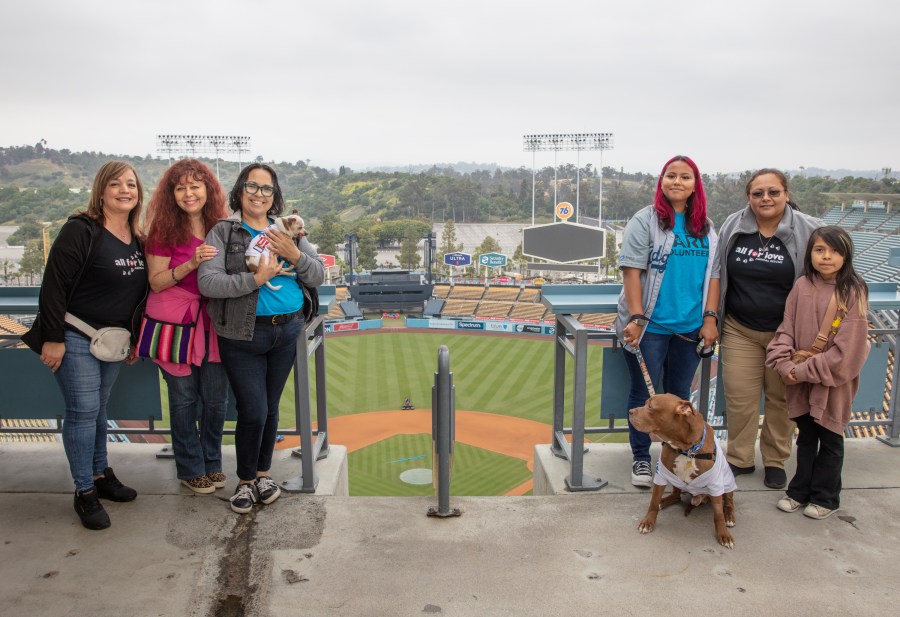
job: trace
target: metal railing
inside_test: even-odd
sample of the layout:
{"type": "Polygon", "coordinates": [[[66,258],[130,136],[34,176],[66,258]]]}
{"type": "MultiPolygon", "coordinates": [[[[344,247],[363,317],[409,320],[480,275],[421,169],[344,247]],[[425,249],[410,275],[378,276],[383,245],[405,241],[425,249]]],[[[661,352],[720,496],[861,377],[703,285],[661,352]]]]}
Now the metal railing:
{"type": "MultiPolygon", "coordinates": [[[[608,341],[612,347],[620,347],[615,333],[590,330],[570,314],[557,314],[556,319],[553,406],[553,423],[551,441],[551,453],[570,462],[570,472],[565,481],[567,489],[573,492],[598,490],[607,485],[607,481],[584,475],[585,436],[589,434],[628,433],[628,425],[617,425],[616,421],[627,420],[626,404],[621,404],[622,414],[619,418],[613,413],[607,414],[607,426],[586,426],[588,351],[589,341],[608,341]],[[568,357],[572,357],[572,426],[564,426],[565,409],[566,367],[568,357]]],[[[900,447],[900,423],[897,410],[898,404],[894,388],[900,378],[900,364],[895,353],[890,383],[885,375],[885,391],[889,399],[886,418],[877,418],[878,411],[869,411],[867,419],[853,419],[849,426],[882,426],[887,434],[876,439],[894,447],[900,447]]],[[[716,378],[712,376],[712,358],[703,358],[700,363],[698,387],[692,394],[693,401],[717,432],[726,429],[724,414],[717,415],[711,394],[715,392],[716,378]]],[[[900,324],[881,317],[877,312],[870,312],[869,319],[877,327],[869,329],[869,335],[874,337],[879,344],[888,345],[889,350],[896,353],[900,324]]]]}
{"type": "MultiPolygon", "coordinates": [[[[282,482],[282,489],[288,492],[298,492],[311,493],[315,492],[318,480],[315,470],[315,461],[325,458],[329,455],[327,405],[324,315],[319,315],[306,326],[305,335],[298,337],[296,357],[293,372],[295,415],[295,429],[279,429],[279,435],[300,436],[300,447],[293,450],[292,454],[301,458],[301,469],[298,475],[282,482]],[[312,427],[312,409],[309,384],[309,358],[315,354],[316,409],[317,429],[312,427]]],[[[0,427],[0,434],[57,434],[62,432],[63,415],[47,419],[50,427],[10,426],[0,427]]],[[[171,428],[156,426],[154,417],[148,417],[147,426],[126,427],[110,425],[109,435],[171,435],[171,428]]],[[[7,339],[16,340],[20,335],[0,335],[0,340],[7,339]]],[[[224,429],[223,435],[235,435],[235,429],[224,429]]],[[[162,454],[162,458],[168,458],[171,454],[162,454]]]]}

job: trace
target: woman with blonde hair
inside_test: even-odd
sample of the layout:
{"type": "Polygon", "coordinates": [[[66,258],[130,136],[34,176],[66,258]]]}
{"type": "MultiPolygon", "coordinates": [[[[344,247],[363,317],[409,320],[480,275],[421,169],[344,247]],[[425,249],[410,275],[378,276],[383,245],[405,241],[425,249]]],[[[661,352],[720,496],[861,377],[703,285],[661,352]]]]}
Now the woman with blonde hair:
{"type": "MultiPolygon", "coordinates": [[[[90,350],[91,336],[81,328],[98,329],[108,327],[126,328],[136,338],[147,288],[147,275],[142,246],[139,241],[138,226],[143,198],[143,187],[134,168],[126,162],[112,161],[103,165],[96,174],[87,209],[72,216],[63,226],[49,253],[39,299],[39,315],[34,326],[22,340],[40,354],[42,362],[53,372],[62,393],[65,405],[62,438],[75,486],[74,506],[85,528],[96,530],[110,527],[110,519],[98,498],[121,502],[135,500],[137,492],[119,482],[107,460],[107,423],[106,404],[123,362],[99,360],[90,350]],[[72,325],[72,315],[81,326],[72,325]]],[[[133,346],[124,361],[130,364],[135,361],[133,346]]]]}

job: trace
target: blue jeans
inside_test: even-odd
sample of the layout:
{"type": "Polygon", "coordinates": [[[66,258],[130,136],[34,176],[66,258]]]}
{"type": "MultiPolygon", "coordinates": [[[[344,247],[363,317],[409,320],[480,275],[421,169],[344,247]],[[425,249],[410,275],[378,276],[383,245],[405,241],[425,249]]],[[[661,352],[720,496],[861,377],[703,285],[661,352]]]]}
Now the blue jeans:
{"type": "Polygon", "coordinates": [[[270,471],[277,431],[279,415],[279,404],[285,384],[295,361],[298,337],[304,329],[303,318],[296,318],[285,324],[256,323],[252,341],[233,340],[219,337],[220,355],[236,398],[237,420],[235,435],[235,445],[238,477],[245,481],[255,480],[258,471],[270,471]]]}
{"type": "MultiPolygon", "coordinates": [[[[691,387],[700,359],[696,352],[696,344],[682,339],[672,334],[661,334],[645,332],[640,343],[640,349],[645,361],[653,386],[657,393],[669,393],[689,401],[691,387]]],[[[628,410],[643,406],[650,396],[640,367],[635,355],[626,351],[625,359],[631,379],[628,401],[628,410]]],[[[634,461],[651,461],[650,452],[651,439],[649,435],[634,428],[629,421],[629,438],[634,461]]],[[[696,339],[699,335],[699,329],[682,335],[696,339]]]]}
{"type": "Polygon", "coordinates": [[[122,362],[104,362],[95,358],[89,351],[90,340],[72,331],[65,331],[65,352],[59,368],[54,375],[64,398],[65,412],[62,433],[63,443],[76,491],[93,488],[93,476],[102,474],[107,467],[107,414],[106,409],[111,389],[118,376],[122,362]]]}
{"type": "Polygon", "coordinates": [[[227,376],[222,363],[204,360],[201,366],[191,366],[191,374],[186,376],[174,376],[160,369],[167,384],[173,448],[175,457],[177,478],[187,480],[210,473],[222,471],[221,444],[227,405],[227,376]]]}

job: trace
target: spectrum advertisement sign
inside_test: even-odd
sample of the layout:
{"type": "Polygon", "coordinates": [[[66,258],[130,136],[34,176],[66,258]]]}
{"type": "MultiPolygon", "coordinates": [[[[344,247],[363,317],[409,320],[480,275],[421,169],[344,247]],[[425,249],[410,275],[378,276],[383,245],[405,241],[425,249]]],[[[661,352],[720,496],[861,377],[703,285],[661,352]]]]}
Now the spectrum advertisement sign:
{"type": "Polygon", "coordinates": [[[485,330],[485,325],[483,322],[465,321],[456,321],[456,328],[462,330],[485,330]]]}

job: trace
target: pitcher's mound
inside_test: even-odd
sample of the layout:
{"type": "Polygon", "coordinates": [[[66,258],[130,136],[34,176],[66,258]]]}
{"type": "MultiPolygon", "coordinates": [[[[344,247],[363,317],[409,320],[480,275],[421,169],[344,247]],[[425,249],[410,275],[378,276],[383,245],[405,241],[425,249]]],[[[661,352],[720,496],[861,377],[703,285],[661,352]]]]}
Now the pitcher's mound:
{"type": "Polygon", "coordinates": [[[403,472],[399,475],[400,480],[408,484],[417,485],[424,485],[432,483],[432,470],[425,468],[413,468],[403,472]]]}

